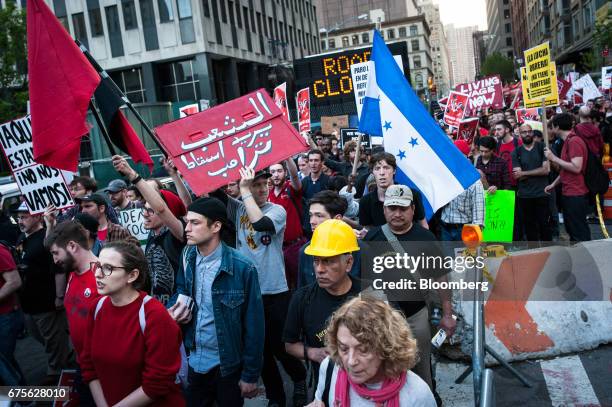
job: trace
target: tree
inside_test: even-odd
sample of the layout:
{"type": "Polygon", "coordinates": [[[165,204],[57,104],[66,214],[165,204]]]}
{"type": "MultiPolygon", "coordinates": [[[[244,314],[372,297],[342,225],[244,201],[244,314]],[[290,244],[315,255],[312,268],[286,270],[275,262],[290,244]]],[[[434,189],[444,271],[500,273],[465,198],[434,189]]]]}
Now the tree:
{"type": "Polygon", "coordinates": [[[26,113],[26,104],[28,99],[27,68],[26,23],[25,11],[17,9],[14,2],[6,1],[6,7],[0,10],[0,51],[0,98],[0,123],[19,117],[26,113]]]}
{"type": "Polygon", "coordinates": [[[499,75],[501,76],[503,82],[510,82],[514,80],[514,66],[512,60],[504,56],[498,52],[496,52],[488,56],[484,61],[481,68],[481,71],[484,76],[499,75]]]}
{"type": "Polygon", "coordinates": [[[597,69],[607,65],[609,54],[607,58],[602,55],[603,50],[610,47],[612,43],[612,10],[608,10],[608,13],[605,19],[596,22],[593,36],[594,40],[593,56],[596,61],[595,61],[593,69],[597,69]]]}

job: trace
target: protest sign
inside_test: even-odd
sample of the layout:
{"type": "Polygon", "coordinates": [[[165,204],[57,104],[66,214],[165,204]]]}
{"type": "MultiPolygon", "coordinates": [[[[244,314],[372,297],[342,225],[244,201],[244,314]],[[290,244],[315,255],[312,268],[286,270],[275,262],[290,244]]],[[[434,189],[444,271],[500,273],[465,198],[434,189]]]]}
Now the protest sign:
{"type": "Polygon", "coordinates": [[[156,137],[196,195],[200,195],[218,188],[240,178],[239,168],[248,167],[257,170],[282,161],[295,154],[308,150],[307,144],[290,123],[282,117],[282,112],[263,88],[249,94],[180,120],[161,125],[155,128],[156,137]]]}
{"type": "Polygon", "coordinates": [[[605,66],[607,67],[602,67],[602,89],[606,90],[612,88],[612,66],[605,66]]]}
{"type": "Polygon", "coordinates": [[[517,109],[516,114],[517,124],[523,124],[526,120],[537,121],[541,121],[542,109],[540,108],[530,108],[528,109],[517,109]]]}
{"type": "Polygon", "coordinates": [[[195,103],[197,104],[190,104],[179,108],[179,118],[183,118],[188,116],[199,112],[199,104],[195,103]]]}
{"type": "Polygon", "coordinates": [[[556,85],[556,78],[551,77],[551,63],[549,41],[524,51],[526,64],[527,82],[527,92],[523,94],[525,99],[539,99],[546,98],[553,95],[553,85],[556,85]]]}
{"type": "Polygon", "coordinates": [[[208,109],[209,107],[210,109],[210,100],[206,99],[200,99],[200,111],[203,111],[208,109]]]}
{"type": "Polygon", "coordinates": [[[144,221],[143,210],[139,208],[135,209],[125,210],[118,211],[118,215],[120,223],[130,234],[140,241],[141,245],[146,245],[149,233],[149,230],[144,228],[144,221]]]}
{"type": "Polygon", "coordinates": [[[571,83],[561,78],[557,77],[557,84],[559,99],[561,100],[565,100],[568,93],[571,87],[571,83]]]}
{"type": "Polygon", "coordinates": [[[471,118],[461,121],[458,128],[457,138],[465,140],[470,145],[476,134],[479,121],[479,118],[475,118],[471,118]]]}
{"type": "Polygon", "coordinates": [[[273,94],[273,98],[275,103],[279,108],[283,114],[284,117],[290,122],[290,117],[288,108],[287,104],[286,85],[286,81],[275,88],[273,94]]]}
{"type": "Polygon", "coordinates": [[[298,91],[296,97],[296,103],[298,115],[298,128],[300,133],[307,132],[311,130],[310,114],[310,97],[309,88],[305,88],[298,91]]]}
{"type": "Polygon", "coordinates": [[[488,242],[512,242],[513,234],[515,192],[508,190],[499,190],[494,194],[485,193],[485,226],[483,232],[483,241],[488,242]]]}
{"type": "Polygon", "coordinates": [[[43,213],[48,205],[54,205],[59,209],[75,205],[65,181],[62,171],[34,162],[31,122],[30,115],[1,125],[0,130],[0,144],[10,166],[18,186],[25,199],[29,210],[31,214],[43,213]]]}
{"type": "Polygon", "coordinates": [[[342,128],[347,128],[349,125],[349,119],[348,115],[341,115],[337,116],[321,116],[321,132],[324,134],[331,134],[335,131],[338,132],[342,128]]]}
{"type": "MultiPolygon", "coordinates": [[[[521,67],[521,81],[524,103],[524,108],[529,108],[542,107],[542,98],[535,98],[529,97],[530,93],[529,87],[528,75],[525,67],[521,67]]],[[[556,66],[554,62],[551,62],[551,70],[550,75],[554,82],[551,86],[552,91],[552,95],[546,97],[544,103],[546,107],[549,107],[559,105],[559,98],[558,85],[556,71],[556,66]]]]}
{"type": "Polygon", "coordinates": [[[444,117],[444,121],[447,125],[458,128],[461,120],[462,120],[466,113],[468,101],[469,96],[455,91],[451,91],[448,98],[448,102],[445,109],[444,117]]]}
{"type": "Polygon", "coordinates": [[[467,112],[467,116],[475,116],[482,110],[488,107],[496,109],[501,109],[504,107],[502,82],[499,76],[491,76],[469,83],[460,84],[456,86],[455,91],[461,93],[469,95],[469,99],[467,112]]]}
{"type": "Polygon", "coordinates": [[[357,142],[360,133],[362,137],[361,141],[361,145],[363,148],[367,148],[371,149],[372,145],[370,135],[361,133],[355,128],[341,128],[340,131],[340,147],[343,148],[345,144],[350,141],[354,141],[357,142]]]}
{"type": "Polygon", "coordinates": [[[582,89],[582,100],[586,101],[597,98],[602,96],[602,95],[593,80],[589,74],[586,74],[576,81],[575,81],[573,85],[575,89],[582,89]]]}
{"type": "MultiPolygon", "coordinates": [[[[367,61],[359,63],[350,66],[353,89],[357,111],[358,119],[360,116],[367,87],[368,73],[371,71],[372,61],[367,61]]],[[[403,73],[403,63],[400,55],[395,55],[393,57],[403,73]]]]}
{"type": "Polygon", "coordinates": [[[76,381],[77,375],[77,371],[74,369],[62,369],[59,380],[57,386],[60,387],[67,387],[68,393],[67,400],[55,400],[53,403],[53,407],[78,407],[80,404],[80,399],[77,382],[76,381]]]}

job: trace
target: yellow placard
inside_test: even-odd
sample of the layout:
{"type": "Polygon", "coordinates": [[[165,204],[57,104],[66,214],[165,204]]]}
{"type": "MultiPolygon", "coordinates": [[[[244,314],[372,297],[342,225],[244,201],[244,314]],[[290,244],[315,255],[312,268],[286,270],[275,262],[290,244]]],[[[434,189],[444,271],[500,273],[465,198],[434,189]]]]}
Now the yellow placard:
{"type": "MultiPolygon", "coordinates": [[[[527,84],[529,92],[528,97],[531,99],[540,99],[553,96],[553,79],[551,76],[551,65],[549,41],[529,49],[524,52],[527,77],[528,79],[527,84]]],[[[556,78],[554,82],[556,85],[556,78]]]]}
{"type": "MultiPolygon", "coordinates": [[[[525,67],[521,67],[521,82],[523,95],[524,107],[529,108],[542,107],[542,102],[541,98],[537,99],[529,97],[531,92],[528,86],[528,78],[525,67]]],[[[555,106],[559,105],[559,99],[557,79],[556,72],[556,65],[554,61],[551,61],[551,68],[552,88],[553,94],[545,99],[545,106],[548,107],[555,106]]]]}

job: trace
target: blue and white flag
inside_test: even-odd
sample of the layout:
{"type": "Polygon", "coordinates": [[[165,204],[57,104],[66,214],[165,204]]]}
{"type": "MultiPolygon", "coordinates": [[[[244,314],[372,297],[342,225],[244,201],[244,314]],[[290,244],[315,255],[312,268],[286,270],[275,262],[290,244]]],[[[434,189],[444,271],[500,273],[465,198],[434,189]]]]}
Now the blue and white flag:
{"type": "Polygon", "coordinates": [[[359,132],[383,136],[385,151],[394,155],[397,161],[396,182],[418,189],[423,195],[425,208],[428,218],[434,213],[476,182],[481,177],[476,169],[457,148],[429,114],[410,86],[378,31],[374,31],[371,64],[365,98],[359,124],[359,132]]]}

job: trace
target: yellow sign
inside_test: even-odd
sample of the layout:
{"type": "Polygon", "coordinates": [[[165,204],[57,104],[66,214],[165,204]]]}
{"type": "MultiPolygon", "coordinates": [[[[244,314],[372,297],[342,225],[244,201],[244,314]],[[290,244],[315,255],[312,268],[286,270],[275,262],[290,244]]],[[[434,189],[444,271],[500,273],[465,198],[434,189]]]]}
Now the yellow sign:
{"type": "MultiPolygon", "coordinates": [[[[531,97],[531,92],[528,86],[528,78],[525,67],[521,67],[521,76],[524,107],[527,108],[542,107],[542,102],[541,98],[535,99],[531,97]]],[[[551,72],[550,72],[552,83],[552,96],[547,97],[545,100],[545,107],[555,106],[559,105],[559,99],[557,79],[556,72],[556,66],[555,62],[551,62],[551,72]]]]}
{"type": "Polygon", "coordinates": [[[529,49],[524,52],[528,81],[529,99],[542,99],[553,95],[552,85],[557,82],[551,76],[551,66],[549,42],[546,42],[535,47],[529,49]]]}

